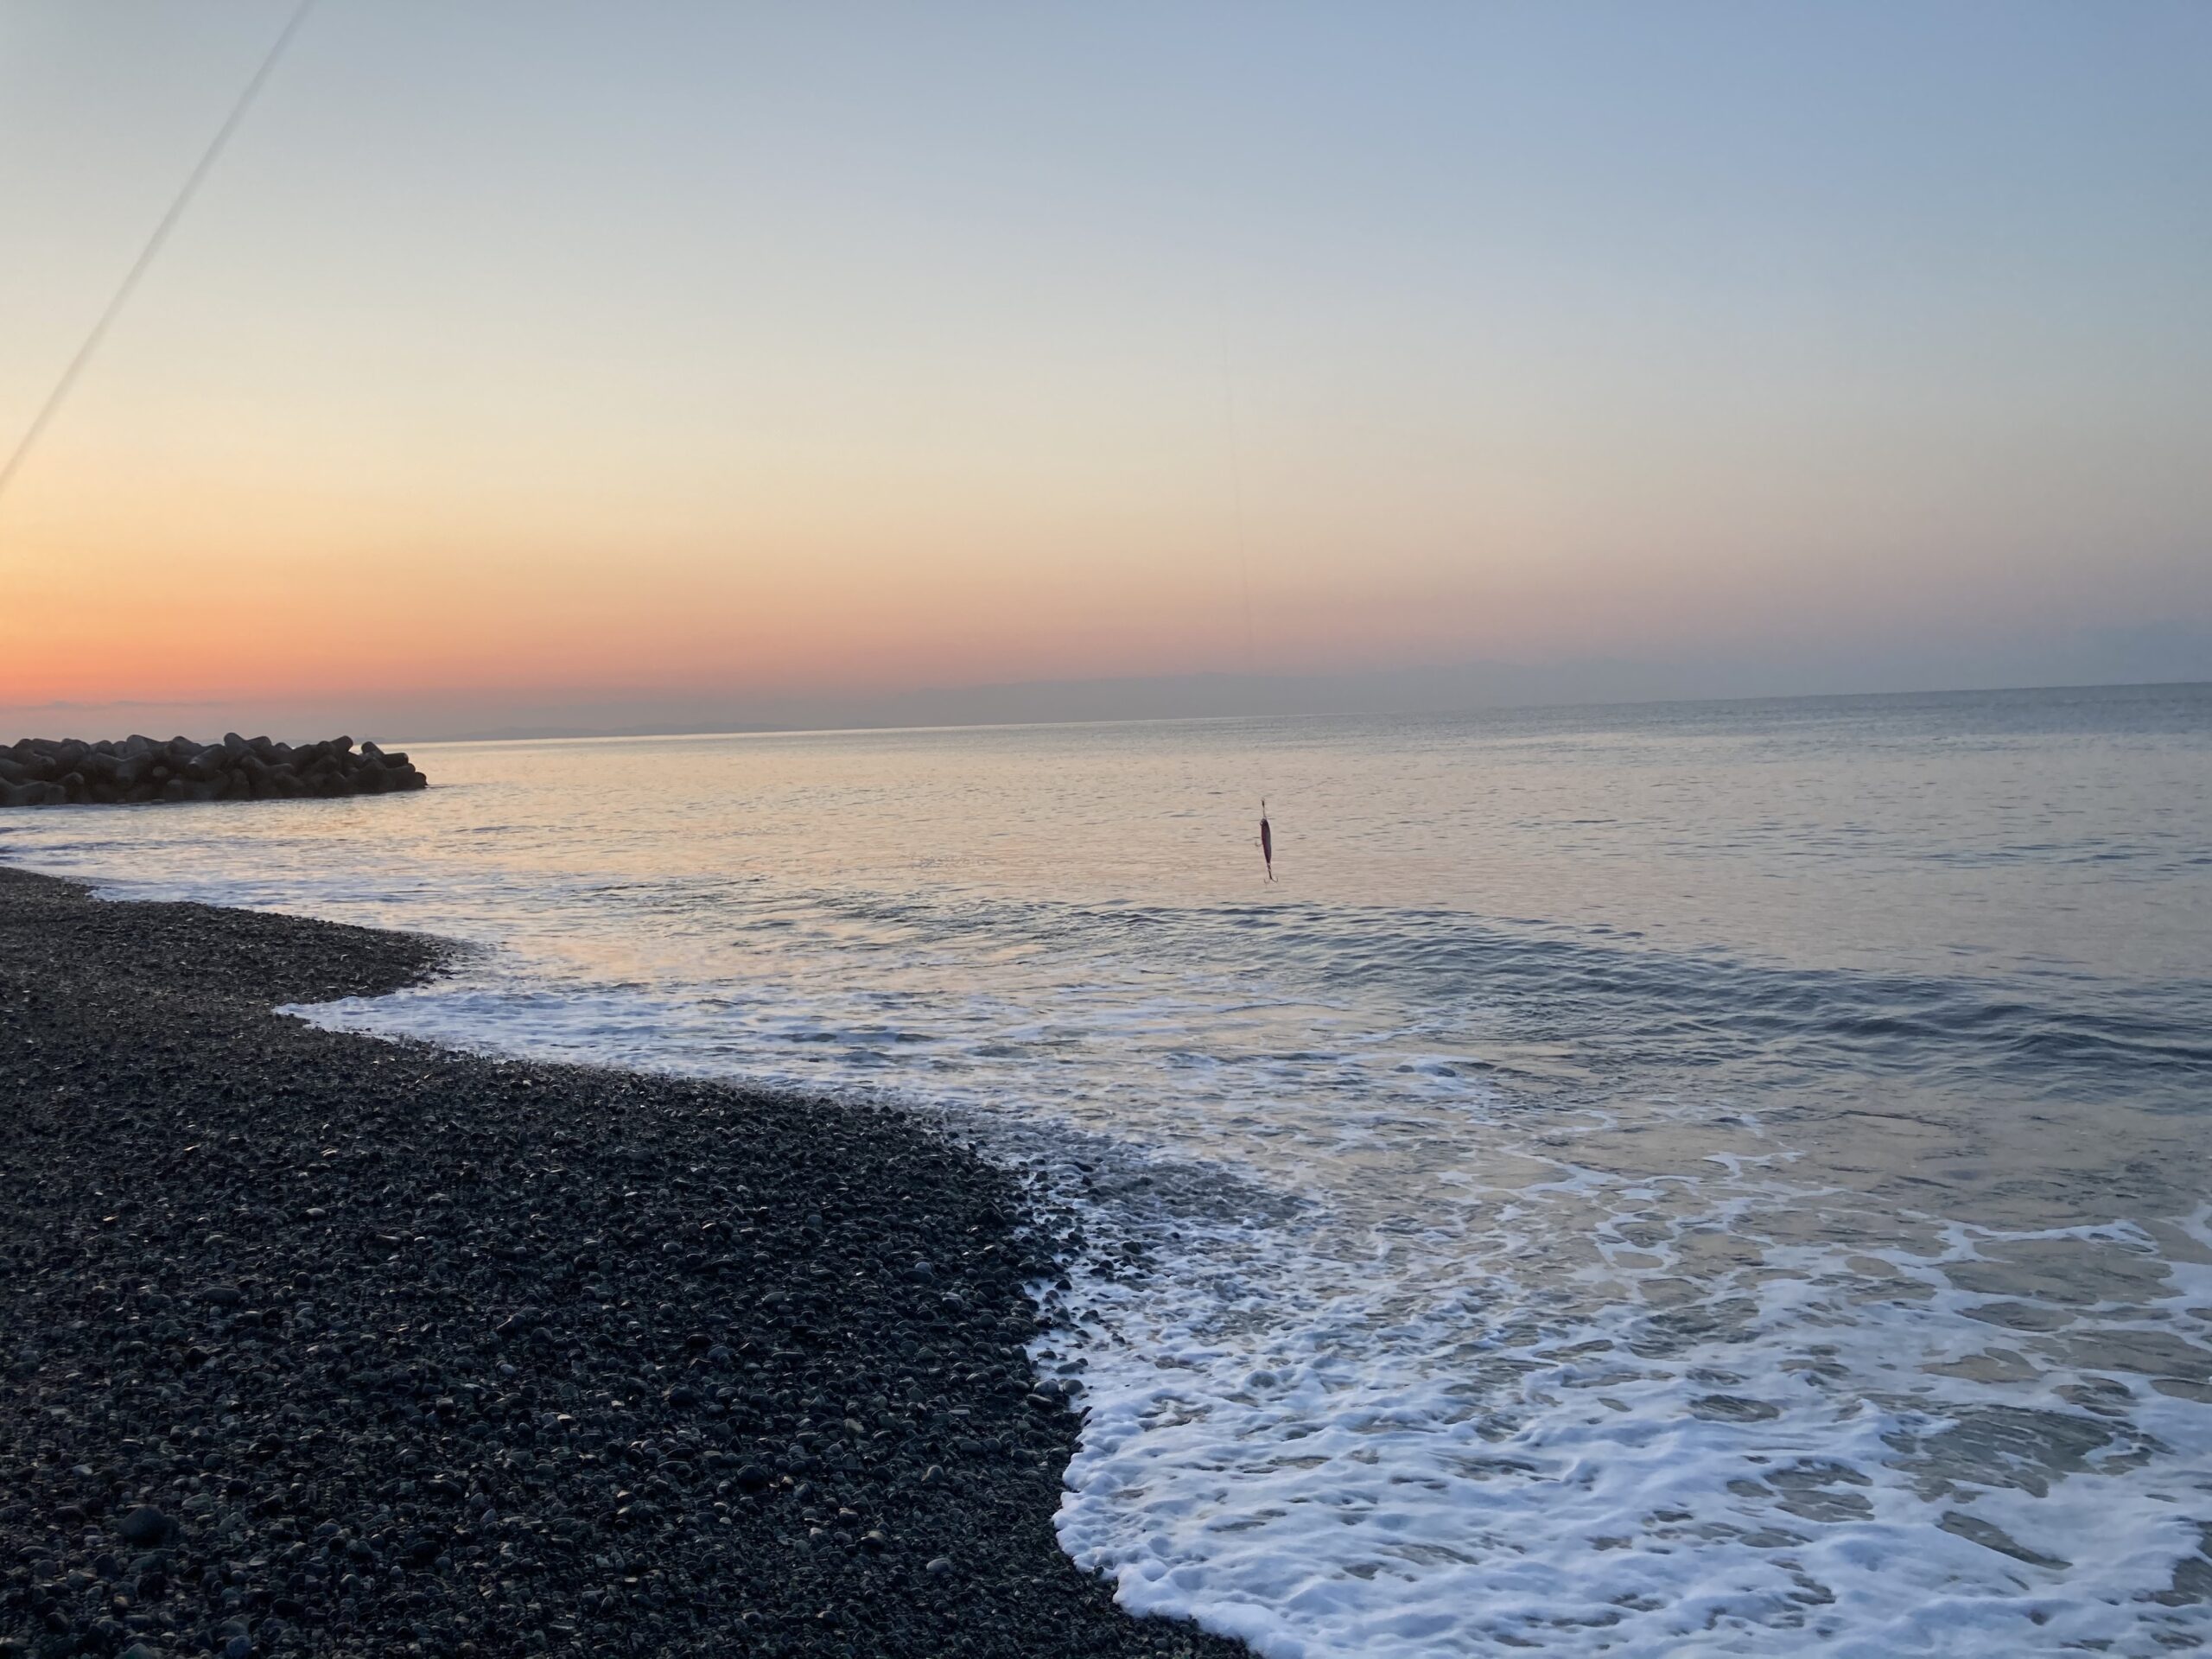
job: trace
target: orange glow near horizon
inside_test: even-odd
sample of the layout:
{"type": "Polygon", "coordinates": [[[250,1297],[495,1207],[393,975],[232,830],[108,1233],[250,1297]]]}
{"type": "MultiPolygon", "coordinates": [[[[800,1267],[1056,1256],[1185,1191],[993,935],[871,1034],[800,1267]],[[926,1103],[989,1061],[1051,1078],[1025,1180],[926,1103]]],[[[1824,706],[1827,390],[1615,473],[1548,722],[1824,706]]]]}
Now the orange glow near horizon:
{"type": "Polygon", "coordinates": [[[600,502],[572,488],[533,501],[525,489],[372,490],[273,455],[239,480],[149,475],[81,437],[57,446],[0,525],[10,601],[0,616],[0,704],[339,695],[381,689],[748,691],[879,689],[1204,671],[1287,673],[1419,662],[1621,655],[1774,629],[1778,611],[1875,627],[1897,603],[2028,617],[2054,587],[2082,587],[2061,563],[2038,572],[2031,547],[2012,553],[2008,581],[1992,588],[1989,556],[1931,567],[1914,558],[1912,526],[1859,509],[1858,540],[1789,527],[1791,515],[1818,520],[1821,503],[1733,501],[1722,512],[1618,478],[1609,498],[1574,503],[1504,477],[1460,492],[1402,467],[1395,503],[1372,485],[1332,501],[1334,480],[1299,466],[1261,474],[1240,554],[1233,510],[1182,477],[1148,502],[1110,500],[1094,480],[971,480],[971,491],[812,480],[774,497],[662,479],[645,494],[632,480],[600,502]],[[1605,542],[1612,516],[1647,526],[1632,555],[1605,542]],[[136,474],[145,486],[118,492],[111,480],[136,474]]]}

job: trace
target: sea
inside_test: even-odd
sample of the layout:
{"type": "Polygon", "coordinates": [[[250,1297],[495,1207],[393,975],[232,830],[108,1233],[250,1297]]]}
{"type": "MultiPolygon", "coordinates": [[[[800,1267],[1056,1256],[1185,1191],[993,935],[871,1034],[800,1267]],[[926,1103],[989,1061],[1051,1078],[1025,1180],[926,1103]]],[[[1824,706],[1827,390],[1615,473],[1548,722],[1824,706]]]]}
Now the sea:
{"type": "Polygon", "coordinates": [[[1021,1174],[1058,1231],[1065,1284],[1040,1285],[1039,1371],[1079,1382],[1084,1426],[1056,1521],[1064,1547],[1138,1612],[1189,1616],[1276,1659],[1340,1656],[2146,1656],[2212,1647],[2212,687],[2196,685],[1357,717],[442,744],[414,749],[434,786],[418,796],[252,804],[49,809],[0,815],[0,859],[94,882],[113,899],[190,898],[442,934],[480,947],[435,986],[296,1011],[331,1027],[899,1103],[1021,1174]],[[1275,834],[1272,881],[1255,844],[1262,797],[1275,834]]]}

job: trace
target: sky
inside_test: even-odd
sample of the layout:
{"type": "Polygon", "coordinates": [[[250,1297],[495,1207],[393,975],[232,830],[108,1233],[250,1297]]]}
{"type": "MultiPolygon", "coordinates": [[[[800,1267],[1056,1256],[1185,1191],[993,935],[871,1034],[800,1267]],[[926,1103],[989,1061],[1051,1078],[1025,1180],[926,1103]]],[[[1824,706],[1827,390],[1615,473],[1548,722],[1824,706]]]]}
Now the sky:
{"type": "MultiPolygon", "coordinates": [[[[0,506],[0,727],[324,723],[408,734],[863,719],[920,688],[1104,683],[1360,685],[1409,667],[1486,664],[1598,696],[1624,686],[1783,692],[2212,676],[2212,6],[2185,3],[1191,3],[773,6],[322,0],[0,506]]],[[[290,0],[0,0],[0,455],[16,441],[291,11],[290,0]]]]}

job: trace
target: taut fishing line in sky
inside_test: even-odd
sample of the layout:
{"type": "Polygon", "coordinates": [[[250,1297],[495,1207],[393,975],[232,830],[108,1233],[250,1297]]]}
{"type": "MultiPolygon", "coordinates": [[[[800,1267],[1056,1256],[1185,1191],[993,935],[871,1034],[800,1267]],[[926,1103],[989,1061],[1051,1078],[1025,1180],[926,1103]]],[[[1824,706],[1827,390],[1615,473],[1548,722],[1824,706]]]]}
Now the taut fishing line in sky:
{"type": "MultiPolygon", "coordinates": [[[[1232,491],[1233,525],[1238,560],[1248,681],[1255,692],[1258,681],[1255,636],[1253,620],[1245,499],[1239,429],[1227,328],[1225,300],[1217,291],[1216,308],[1221,364],[1224,407],[1232,491]]],[[[1272,830],[1267,814],[1264,777],[1262,778],[1259,837],[1268,881],[1274,881],[1272,830]]]]}
{"type": "Polygon", "coordinates": [[[1256,650],[1252,613],[1245,497],[1242,463],[1241,442],[1225,316],[1225,300],[1217,296],[1217,313],[1225,427],[1232,490],[1233,529],[1238,557],[1247,674],[1256,681],[1256,650]]]}
{"type": "Polygon", "coordinates": [[[12,481],[160,251],[244,118],[316,1],[301,0],[99,316],[0,469],[0,498],[3,498],[12,481]]]}

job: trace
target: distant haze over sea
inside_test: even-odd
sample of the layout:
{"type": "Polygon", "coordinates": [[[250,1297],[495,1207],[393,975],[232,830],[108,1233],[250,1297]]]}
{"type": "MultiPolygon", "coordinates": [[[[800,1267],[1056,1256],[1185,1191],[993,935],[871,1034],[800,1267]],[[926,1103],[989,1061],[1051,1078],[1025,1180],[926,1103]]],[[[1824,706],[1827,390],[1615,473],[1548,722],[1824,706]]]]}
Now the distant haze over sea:
{"type": "Polygon", "coordinates": [[[2212,629],[2155,626],[2042,638],[1933,643],[1846,657],[1810,653],[1721,656],[1695,661],[1566,660],[1545,663],[1479,661],[1364,668],[1336,672],[1199,672],[930,687],[797,690],[521,687],[380,690],[352,696],[242,696],[194,701],[0,704],[0,735],[213,734],[346,729],[350,734],[397,741],[645,734],[692,732],[855,729],[1277,715],[1438,713],[1544,706],[2212,681],[2212,629]]]}

